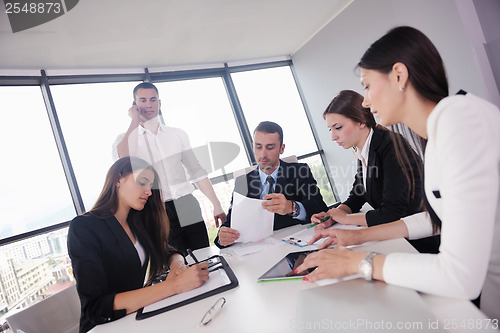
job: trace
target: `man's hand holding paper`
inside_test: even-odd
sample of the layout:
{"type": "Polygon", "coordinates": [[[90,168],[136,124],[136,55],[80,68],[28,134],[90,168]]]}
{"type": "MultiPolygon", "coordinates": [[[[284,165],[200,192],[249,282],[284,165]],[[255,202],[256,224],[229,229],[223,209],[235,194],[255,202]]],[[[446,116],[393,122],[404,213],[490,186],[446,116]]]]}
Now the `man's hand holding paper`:
{"type": "Polygon", "coordinates": [[[270,212],[275,213],[282,215],[288,214],[292,212],[292,202],[286,199],[284,195],[280,193],[271,193],[273,194],[268,194],[263,197],[264,202],[262,202],[262,207],[270,212]]]}

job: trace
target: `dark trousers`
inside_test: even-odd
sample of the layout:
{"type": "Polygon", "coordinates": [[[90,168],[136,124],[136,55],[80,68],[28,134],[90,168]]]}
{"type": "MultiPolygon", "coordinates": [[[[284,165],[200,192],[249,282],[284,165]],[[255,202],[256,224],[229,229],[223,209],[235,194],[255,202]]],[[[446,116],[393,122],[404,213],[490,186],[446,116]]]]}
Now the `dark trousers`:
{"type": "Polygon", "coordinates": [[[190,194],[177,199],[165,202],[165,207],[170,223],[170,227],[169,244],[186,255],[187,254],[186,250],[189,249],[193,250],[209,246],[209,241],[206,227],[201,213],[201,209],[197,200],[192,194],[190,194]]]}

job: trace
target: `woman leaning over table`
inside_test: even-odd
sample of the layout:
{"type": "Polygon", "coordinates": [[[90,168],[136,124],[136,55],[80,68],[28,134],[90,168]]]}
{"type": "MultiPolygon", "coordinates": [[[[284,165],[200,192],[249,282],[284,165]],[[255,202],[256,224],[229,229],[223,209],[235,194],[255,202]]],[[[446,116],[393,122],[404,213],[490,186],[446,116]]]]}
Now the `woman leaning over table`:
{"type": "Polygon", "coordinates": [[[345,149],[352,149],[358,160],[358,172],[348,199],[337,208],[333,208],[328,211],[313,215],[311,222],[318,222],[325,217],[330,216],[329,220],[316,226],[316,230],[330,227],[334,222],[357,225],[372,226],[397,220],[402,217],[421,211],[421,173],[422,163],[420,158],[403,137],[377,124],[370,109],[362,106],[363,98],[359,93],[349,90],[343,90],[334,98],[324,112],[323,116],[331,133],[331,139],[345,149]],[[409,159],[402,167],[398,161],[394,144],[394,140],[399,140],[407,153],[409,159]],[[358,213],[361,208],[367,201],[374,209],[365,213],[358,213]]]}
{"type": "MultiPolygon", "coordinates": [[[[312,216],[311,222],[319,222],[327,217],[331,217],[326,221],[315,226],[316,230],[330,227],[334,223],[372,226],[395,221],[405,216],[411,215],[422,211],[422,181],[421,177],[423,164],[420,156],[413,150],[408,142],[403,136],[377,124],[369,108],[362,107],[363,96],[352,90],[343,90],[334,98],[324,112],[323,116],[331,133],[331,139],[345,149],[352,149],[358,160],[358,169],[352,189],[346,201],[336,208],[332,208],[327,212],[320,212],[312,216]],[[373,208],[365,213],[358,213],[366,202],[373,208]],[[397,154],[396,145],[404,150],[404,154],[397,154]],[[401,157],[407,158],[402,161],[401,157]]],[[[437,253],[439,246],[439,235],[424,239],[411,241],[413,246],[421,252],[437,253]]],[[[416,142],[420,148],[422,142],[416,142]]]]}
{"type": "Polygon", "coordinates": [[[398,27],[393,29],[370,46],[359,63],[362,84],[365,90],[364,106],[369,107],[385,126],[401,122],[427,140],[424,169],[425,179],[424,183],[427,212],[415,214],[398,221],[359,231],[344,232],[320,230],[311,241],[324,237],[331,237],[324,245],[336,242],[342,245],[358,244],[370,240],[378,240],[402,237],[423,238],[440,231],[441,237],[440,254],[421,254],[395,253],[387,255],[358,252],[342,249],[323,250],[309,256],[298,270],[319,266],[303,279],[311,281],[344,276],[360,272],[368,279],[375,279],[437,295],[473,299],[481,293],[481,310],[491,318],[500,319],[500,219],[500,148],[498,144],[500,140],[500,110],[495,106],[473,95],[464,92],[448,97],[448,85],[442,60],[436,48],[424,34],[412,27],[398,27]]]}
{"type": "Polygon", "coordinates": [[[207,264],[201,264],[188,268],[184,264],[184,258],[167,246],[169,223],[160,195],[157,172],[143,160],[132,157],[124,157],[115,162],[108,171],[103,189],[94,207],[87,213],[77,217],[71,221],[68,234],[68,248],[77,284],[77,289],[82,306],[82,313],[80,321],[80,332],[87,332],[96,325],[118,319],[143,307],[169,296],[199,287],[208,277],[207,264]],[[149,272],[147,281],[150,282],[165,271],[167,263],[171,269],[165,281],[144,288],[144,283],[149,263],[149,272]]]}
{"type": "MultiPolygon", "coordinates": [[[[363,107],[363,96],[352,90],[343,90],[333,99],[323,113],[323,117],[331,134],[332,141],[336,141],[338,145],[345,149],[352,149],[358,160],[358,169],[353,186],[348,198],[338,208],[331,208],[328,212],[315,213],[311,219],[311,223],[320,222],[330,216],[328,220],[315,226],[316,230],[330,227],[334,223],[361,225],[369,227],[398,220],[403,217],[417,213],[422,211],[422,171],[423,165],[421,157],[413,150],[408,142],[403,136],[377,124],[369,108],[363,107]],[[365,213],[359,213],[360,209],[366,202],[373,208],[365,213]],[[404,150],[406,154],[398,154],[397,146],[404,150]]],[[[409,241],[419,252],[430,253],[437,253],[439,248],[439,235],[409,241]]],[[[423,144],[415,133],[411,133],[415,145],[421,149],[423,144]]]]}

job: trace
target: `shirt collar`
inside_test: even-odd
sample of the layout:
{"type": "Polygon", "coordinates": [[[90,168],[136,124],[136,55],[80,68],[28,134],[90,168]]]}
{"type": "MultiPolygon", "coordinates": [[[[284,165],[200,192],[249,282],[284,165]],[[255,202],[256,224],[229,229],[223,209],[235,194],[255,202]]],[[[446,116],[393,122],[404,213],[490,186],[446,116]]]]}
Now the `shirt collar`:
{"type": "Polygon", "coordinates": [[[364,159],[367,164],[368,159],[369,151],[370,146],[372,137],[374,132],[373,129],[370,129],[370,132],[363,146],[363,148],[360,154],[360,156],[364,158],[364,159]]]}
{"type": "Polygon", "coordinates": [[[280,162],[279,160],[278,166],[273,172],[273,173],[269,175],[265,173],[258,167],[257,170],[258,168],[261,184],[263,185],[267,182],[267,178],[268,176],[272,176],[274,180],[275,185],[276,184],[278,171],[280,166],[280,162]]]}
{"type": "MultiPolygon", "coordinates": [[[[164,125],[158,118],[158,125],[159,123],[158,131],[165,131],[166,129],[166,125],[164,125]]],[[[144,128],[142,124],[139,127],[140,134],[145,134],[143,133],[147,132],[151,133],[152,132],[145,128],[144,128]]]]}

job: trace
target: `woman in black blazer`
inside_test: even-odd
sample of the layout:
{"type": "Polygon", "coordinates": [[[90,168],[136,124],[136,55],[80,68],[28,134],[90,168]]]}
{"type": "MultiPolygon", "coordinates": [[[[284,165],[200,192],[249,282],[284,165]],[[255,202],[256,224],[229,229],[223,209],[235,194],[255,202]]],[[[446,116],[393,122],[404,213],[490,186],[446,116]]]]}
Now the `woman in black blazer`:
{"type": "Polygon", "coordinates": [[[354,91],[343,90],[332,101],[323,114],[332,135],[332,139],[345,149],[352,148],[355,155],[358,159],[358,169],[353,186],[348,199],[339,206],[328,211],[316,214],[311,218],[311,222],[317,222],[329,216],[327,221],[316,226],[316,230],[330,227],[334,222],[357,225],[372,226],[397,220],[401,218],[421,211],[422,195],[422,181],[421,177],[422,161],[416,153],[402,136],[377,124],[370,109],[362,107],[363,96],[354,91]],[[401,167],[394,145],[395,141],[407,152],[408,160],[401,162],[405,167],[401,167]],[[369,203],[374,209],[364,213],[358,213],[365,203],[369,203]]]}
{"type": "Polygon", "coordinates": [[[77,283],[77,290],[80,298],[82,311],[80,322],[80,332],[87,332],[98,324],[118,319],[145,306],[172,295],[199,287],[208,277],[207,263],[186,268],[183,256],[169,249],[167,242],[168,237],[169,223],[158,186],[159,179],[155,170],[143,160],[131,157],[124,157],[115,162],[108,172],[103,190],[91,211],[72,220],[68,232],[68,249],[77,283]],[[169,267],[170,271],[166,281],[146,287],[144,285],[148,264],[149,272],[146,282],[151,282],[169,267]]]}

